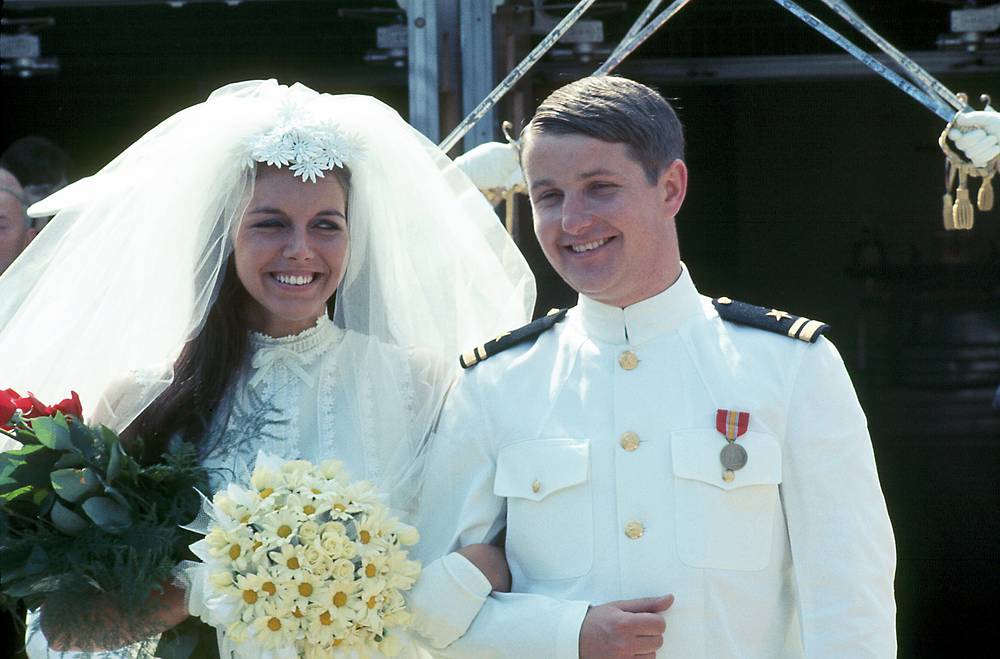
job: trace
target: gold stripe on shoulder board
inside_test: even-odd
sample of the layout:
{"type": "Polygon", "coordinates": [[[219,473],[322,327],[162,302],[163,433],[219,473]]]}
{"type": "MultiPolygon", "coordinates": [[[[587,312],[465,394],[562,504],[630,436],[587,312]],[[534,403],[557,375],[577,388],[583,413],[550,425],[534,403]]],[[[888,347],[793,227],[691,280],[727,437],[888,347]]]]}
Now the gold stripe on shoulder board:
{"type": "Polygon", "coordinates": [[[820,329],[824,323],[816,320],[809,320],[802,329],[798,338],[807,342],[811,342],[814,335],[815,335],[816,331],[820,329]]]}
{"type": "Polygon", "coordinates": [[[460,365],[464,368],[468,368],[478,363],[481,359],[476,352],[477,348],[473,350],[462,354],[460,360],[460,365]]]}
{"type": "Polygon", "coordinates": [[[793,322],[787,331],[787,336],[794,338],[798,338],[797,335],[802,326],[807,323],[810,319],[803,317],[799,317],[793,322]]]}

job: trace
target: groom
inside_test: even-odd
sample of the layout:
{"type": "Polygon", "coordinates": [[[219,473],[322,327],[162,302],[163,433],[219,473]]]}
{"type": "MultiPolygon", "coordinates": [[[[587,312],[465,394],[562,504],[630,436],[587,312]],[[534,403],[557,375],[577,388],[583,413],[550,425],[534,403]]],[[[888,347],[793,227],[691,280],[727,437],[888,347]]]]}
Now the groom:
{"type": "Polygon", "coordinates": [[[543,102],[525,129],[522,157],[539,242],[553,267],[580,294],[578,304],[471,350],[461,358],[466,369],[446,403],[429,473],[450,475],[424,485],[444,492],[423,535],[447,540],[439,551],[504,536],[513,582],[512,593],[491,595],[465,635],[440,652],[447,657],[587,658],[596,657],[895,657],[894,542],[862,410],[838,352],[822,335],[827,325],[780,310],[701,296],[680,257],[674,222],[688,188],[681,127],[671,106],[653,90],[625,78],[591,77],[560,88],[543,102]]]}

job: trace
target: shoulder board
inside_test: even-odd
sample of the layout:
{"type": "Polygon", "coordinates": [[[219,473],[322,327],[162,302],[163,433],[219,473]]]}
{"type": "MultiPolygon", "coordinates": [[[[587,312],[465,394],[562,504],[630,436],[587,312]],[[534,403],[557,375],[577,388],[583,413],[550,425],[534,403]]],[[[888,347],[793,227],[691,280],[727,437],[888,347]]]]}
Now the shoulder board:
{"type": "Polygon", "coordinates": [[[519,328],[501,335],[461,355],[459,361],[462,368],[467,369],[484,360],[507,349],[524,342],[535,338],[552,327],[556,323],[564,318],[569,309],[551,309],[547,315],[519,328]]]}
{"type": "Polygon", "coordinates": [[[828,329],[829,325],[824,322],[794,315],[781,310],[752,305],[725,297],[720,297],[713,300],[714,307],[723,320],[770,331],[813,344],[828,329]]]}

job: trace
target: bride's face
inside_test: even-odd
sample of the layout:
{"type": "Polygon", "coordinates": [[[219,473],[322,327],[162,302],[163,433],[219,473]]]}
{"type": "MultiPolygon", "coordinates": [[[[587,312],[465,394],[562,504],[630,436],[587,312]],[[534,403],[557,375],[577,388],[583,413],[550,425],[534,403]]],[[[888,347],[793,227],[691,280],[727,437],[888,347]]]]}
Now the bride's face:
{"type": "Polygon", "coordinates": [[[247,315],[251,329],[276,337],[294,334],[312,326],[318,317],[326,312],[326,304],[337,288],[345,272],[349,241],[346,213],[346,194],[340,182],[330,173],[314,182],[304,182],[294,176],[288,168],[261,167],[256,178],[254,194],[235,237],[234,254],[237,275],[250,297],[247,315]]]}

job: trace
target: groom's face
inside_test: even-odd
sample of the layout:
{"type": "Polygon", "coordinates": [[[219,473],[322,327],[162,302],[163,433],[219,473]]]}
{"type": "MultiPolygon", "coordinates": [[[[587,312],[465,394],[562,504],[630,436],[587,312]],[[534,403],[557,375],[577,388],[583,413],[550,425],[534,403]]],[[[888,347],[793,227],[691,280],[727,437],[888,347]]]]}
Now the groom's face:
{"type": "Polygon", "coordinates": [[[552,266],[571,287],[597,301],[620,307],[628,306],[662,291],[676,278],[679,258],[673,219],[683,200],[686,187],[686,169],[680,159],[667,166],[657,180],[651,184],[641,164],[632,157],[626,144],[609,142],[579,134],[532,133],[527,137],[522,159],[533,211],[535,231],[542,249],[552,266]]]}

